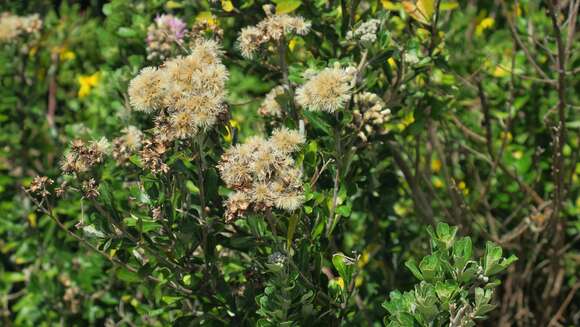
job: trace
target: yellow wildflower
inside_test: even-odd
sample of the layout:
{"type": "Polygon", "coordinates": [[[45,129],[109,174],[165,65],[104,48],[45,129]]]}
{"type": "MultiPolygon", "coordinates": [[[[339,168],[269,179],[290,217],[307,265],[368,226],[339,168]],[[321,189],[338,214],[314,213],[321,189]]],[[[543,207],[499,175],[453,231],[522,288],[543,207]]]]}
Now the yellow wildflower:
{"type": "Polygon", "coordinates": [[[32,228],[36,228],[37,226],[37,217],[35,213],[30,213],[27,218],[29,223],[32,228]]]}
{"type": "Polygon", "coordinates": [[[230,124],[226,126],[226,134],[224,135],[224,139],[227,143],[231,144],[233,140],[233,134],[232,129],[235,128],[239,130],[239,124],[235,119],[234,121],[233,119],[229,121],[230,124]]]}
{"type": "Polygon", "coordinates": [[[357,264],[359,268],[362,268],[369,262],[370,256],[369,252],[366,248],[362,253],[357,263],[357,264]]]}
{"type": "Polygon", "coordinates": [[[60,52],[60,60],[63,61],[67,61],[74,60],[76,57],[75,53],[69,50],[65,50],[60,52]]]}
{"type": "Polygon", "coordinates": [[[91,75],[82,75],[78,77],[78,82],[80,86],[78,93],[78,98],[82,98],[88,95],[92,89],[93,88],[97,85],[101,77],[99,72],[97,72],[91,75]]]}
{"type": "Polygon", "coordinates": [[[234,10],[234,6],[232,2],[228,0],[223,0],[221,1],[222,9],[226,12],[230,12],[234,10]]]}
{"type": "Polygon", "coordinates": [[[464,181],[460,181],[457,186],[459,190],[461,190],[465,196],[466,195],[469,193],[469,189],[467,187],[465,182],[464,181]]]}
{"type": "Polygon", "coordinates": [[[441,161],[437,159],[433,159],[431,163],[431,170],[436,173],[440,171],[442,165],[441,161]]]}
{"type": "Polygon", "coordinates": [[[397,64],[393,57],[390,57],[387,61],[389,65],[392,68],[390,69],[396,70],[397,68],[397,64]]]}
{"type": "Polygon", "coordinates": [[[435,188],[439,189],[443,188],[444,184],[442,180],[438,177],[433,177],[432,181],[435,188]]]}
{"type": "Polygon", "coordinates": [[[399,131],[403,131],[405,129],[415,121],[413,113],[412,112],[404,116],[400,123],[397,126],[399,130],[399,131]]]}
{"type": "Polygon", "coordinates": [[[337,284],[339,285],[341,289],[345,289],[345,283],[342,277],[338,277],[336,280],[337,284]]]}
{"type": "Polygon", "coordinates": [[[363,282],[364,282],[364,278],[360,275],[355,278],[355,287],[357,287],[357,288],[361,286],[362,286],[363,282]]]}
{"type": "Polygon", "coordinates": [[[510,74],[510,70],[498,64],[493,71],[492,74],[495,77],[504,77],[509,75],[510,74]]]}
{"type": "Polygon", "coordinates": [[[289,46],[290,51],[293,51],[297,43],[297,42],[296,38],[292,38],[289,43],[288,48],[289,46]]]}
{"type": "Polygon", "coordinates": [[[397,11],[401,9],[402,8],[400,4],[398,3],[394,3],[391,1],[385,0],[381,0],[381,3],[384,9],[391,11],[397,11]]]}
{"type": "Polygon", "coordinates": [[[486,18],[485,18],[478,23],[475,29],[475,35],[477,36],[481,36],[485,30],[490,28],[494,26],[495,21],[494,18],[488,17],[486,18]]]}
{"type": "Polygon", "coordinates": [[[521,150],[517,150],[519,151],[514,151],[512,154],[513,158],[517,160],[522,159],[524,154],[521,150]]]}
{"type": "Polygon", "coordinates": [[[216,26],[218,25],[218,21],[217,20],[213,15],[212,13],[208,11],[203,11],[205,12],[200,12],[196,17],[196,22],[201,23],[206,23],[210,26],[216,26]]]}

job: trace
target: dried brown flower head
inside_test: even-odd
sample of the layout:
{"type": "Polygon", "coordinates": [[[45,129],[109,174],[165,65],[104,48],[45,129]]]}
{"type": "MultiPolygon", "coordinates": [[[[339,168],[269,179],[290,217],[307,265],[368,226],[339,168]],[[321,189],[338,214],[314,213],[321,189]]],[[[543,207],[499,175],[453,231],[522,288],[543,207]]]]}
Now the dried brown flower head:
{"type": "Polygon", "coordinates": [[[112,147],[112,155],[115,160],[120,164],[126,164],[130,157],[132,155],[141,148],[143,136],[143,133],[139,129],[134,126],[130,125],[122,130],[123,135],[114,139],[112,147]]]}
{"type": "Polygon", "coordinates": [[[150,140],[146,140],[143,145],[140,155],[142,160],[143,167],[150,170],[155,174],[166,173],[169,171],[168,165],[164,163],[163,158],[167,148],[165,144],[161,142],[150,140]]]}
{"type": "Polygon", "coordinates": [[[91,178],[85,181],[84,181],[81,188],[84,196],[88,199],[92,199],[97,198],[100,194],[98,190],[98,185],[95,179],[91,178]]]}
{"type": "Polygon", "coordinates": [[[31,183],[28,189],[29,192],[40,196],[41,197],[47,197],[51,194],[50,193],[47,188],[49,186],[53,184],[54,182],[53,180],[45,176],[36,176],[31,183]]]}
{"type": "Polygon", "coordinates": [[[75,140],[71,143],[71,149],[65,153],[64,157],[61,162],[61,170],[66,174],[71,174],[75,173],[77,174],[87,172],[92,167],[103,162],[105,156],[109,151],[110,145],[105,138],[101,138],[100,140],[87,143],[79,139],[75,140]]]}

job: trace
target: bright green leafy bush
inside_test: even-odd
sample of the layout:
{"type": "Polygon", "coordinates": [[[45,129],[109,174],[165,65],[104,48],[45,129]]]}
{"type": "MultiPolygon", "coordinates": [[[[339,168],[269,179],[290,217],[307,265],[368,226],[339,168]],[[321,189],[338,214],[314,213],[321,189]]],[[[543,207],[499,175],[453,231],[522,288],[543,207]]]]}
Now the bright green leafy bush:
{"type": "Polygon", "coordinates": [[[402,293],[395,291],[390,294],[390,300],[382,304],[391,314],[385,319],[387,326],[412,326],[417,324],[421,326],[476,326],[476,320],[484,319],[488,313],[494,309],[495,305],[491,303],[494,290],[501,282],[495,276],[504,270],[518,258],[512,255],[508,258],[502,257],[502,248],[488,241],[484,255],[478,260],[474,256],[473,244],[470,237],[456,238],[457,228],[440,222],[435,229],[428,227],[428,231],[431,238],[432,253],[424,258],[418,263],[412,259],[406,262],[406,266],[421,283],[415,285],[414,290],[402,293]]]}
{"type": "Polygon", "coordinates": [[[38,0],[0,2],[0,65],[0,326],[98,325],[205,326],[232,325],[354,325],[411,324],[517,326],[579,325],[579,263],[580,199],[579,130],[577,0],[459,1],[257,0],[199,1],[125,0],[57,1],[38,0]],[[195,69],[182,61],[194,54],[195,69]],[[210,49],[203,56],[195,47],[210,49]]]}

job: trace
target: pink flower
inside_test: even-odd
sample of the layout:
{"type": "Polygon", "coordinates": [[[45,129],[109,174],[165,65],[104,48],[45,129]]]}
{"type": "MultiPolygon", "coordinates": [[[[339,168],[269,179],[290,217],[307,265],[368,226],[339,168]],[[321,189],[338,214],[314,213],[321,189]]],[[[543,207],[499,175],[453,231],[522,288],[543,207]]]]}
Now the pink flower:
{"type": "Polygon", "coordinates": [[[165,27],[169,29],[172,33],[172,34],[177,40],[181,40],[184,36],[186,32],[186,24],[180,19],[171,15],[164,15],[159,16],[154,20],[160,29],[165,27]]]}

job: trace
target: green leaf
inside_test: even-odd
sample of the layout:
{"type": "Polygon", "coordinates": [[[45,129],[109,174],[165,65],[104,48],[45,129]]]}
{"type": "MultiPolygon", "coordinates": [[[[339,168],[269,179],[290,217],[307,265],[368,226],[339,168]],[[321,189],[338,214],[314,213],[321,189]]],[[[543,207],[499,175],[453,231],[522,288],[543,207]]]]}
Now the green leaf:
{"type": "Polygon", "coordinates": [[[126,27],[121,27],[117,30],[117,34],[122,37],[127,38],[129,38],[137,36],[137,32],[134,30],[130,28],[126,27]]]}
{"type": "Polygon", "coordinates": [[[163,296],[161,300],[167,304],[171,304],[175,303],[183,298],[179,296],[163,296]]]}
{"type": "Polygon", "coordinates": [[[424,280],[424,278],[418,267],[416,261],[413,259],[411,259],[405,262],[405,266],[411,271],[416,278],[420,280],[424,280]]]}
{"type": "Polygon", "coordinates": [[[439,277],[441,269],[441,265],[439,259],[436,255],[430,255],[423,258],[419,265],[419,268],[425,280],[430,281],[437,279],[439,277]]]}
{"type": "Polygon", "coordinates": [[[305,109],[304,114],[304,115],[307,119],[308,123],[312,124],[315,128],[320,130],[322,131],[327,135],[332,135],[332,127],[319,116],[319,113],[310,111],[305,109]]]}
{"type": "Polygon", "coordinates": [[[296,213],[291,215],[289,221],[288,225],[287,238],[287,249],[289,250],[291,247],[292,242],[293,238],[299,219],[299,214],[296,213]]]}
{"type": "Polygon", "coordinates": [[[276,14],[286,14],[290,13],[294,11],[302,4],[302,0],[275,0],[277,1],[272,1],[277,4],[276,5],[276,14]]]}
{"type": "Polygon", "coordinates": [[[354,262],[346,262],[351,260],[341,253],[337,253],[333,255],[332,261],[334,266],[344,281],[346,286],[349,286],[354,270],[354,262]]]}
{"type": "Polygon", "coordinates": [[[121,268],[117,270],[116,275],[120,280],[131,283],[140,282],[142,281],[142,279],[137,273],[133,272],[130,271],[125,268],[121,268]]]}

